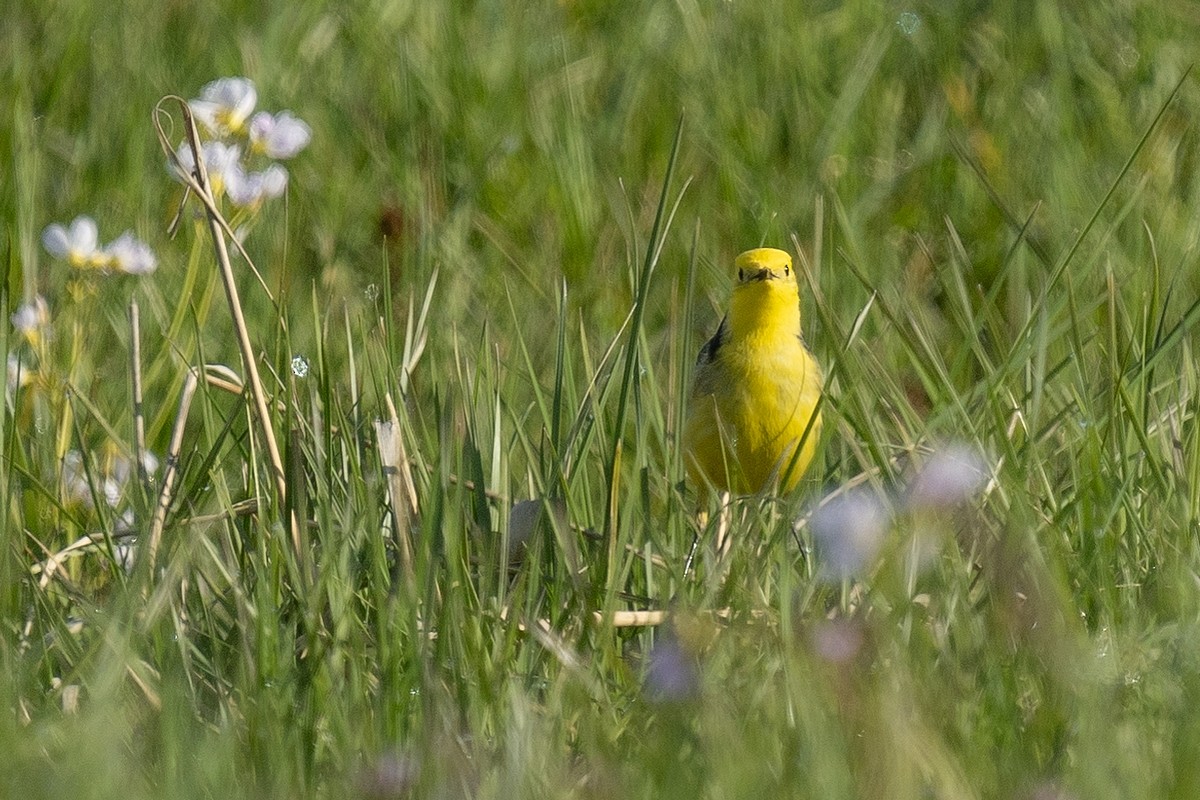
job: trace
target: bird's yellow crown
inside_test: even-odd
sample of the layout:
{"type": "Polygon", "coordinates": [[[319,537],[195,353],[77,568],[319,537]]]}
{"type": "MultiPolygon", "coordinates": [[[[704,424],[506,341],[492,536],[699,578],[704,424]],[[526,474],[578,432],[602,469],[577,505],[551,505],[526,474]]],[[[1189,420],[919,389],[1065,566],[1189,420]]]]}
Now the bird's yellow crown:
{"type": "Polygon", "coordinates": [[[756,248],[741,253],[735,260],[735,266],[738,270],[739,283],[743,284],[766,280],[788,280],[795,283],[791,256],[785,251],[773,248],[756,248]]]}

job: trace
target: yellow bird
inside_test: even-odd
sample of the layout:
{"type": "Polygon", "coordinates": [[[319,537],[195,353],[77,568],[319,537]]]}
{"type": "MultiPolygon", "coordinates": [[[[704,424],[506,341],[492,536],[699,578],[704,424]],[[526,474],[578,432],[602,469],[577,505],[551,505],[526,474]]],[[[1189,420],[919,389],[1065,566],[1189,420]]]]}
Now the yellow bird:
{"type": "Polygon", "coordinates": [[[745,494],[776,488],[783,493],[793,489],[811,462],[822,422],[817,407],[822,385],[821,369],[802,340],[798,285],[790,254],[774,248],[757,248],[743,253],[735,259],[738,279],[732,293],[730,308],[712,339],[700,350],[683,439],[689,476],[700,487],[745,494]]]}

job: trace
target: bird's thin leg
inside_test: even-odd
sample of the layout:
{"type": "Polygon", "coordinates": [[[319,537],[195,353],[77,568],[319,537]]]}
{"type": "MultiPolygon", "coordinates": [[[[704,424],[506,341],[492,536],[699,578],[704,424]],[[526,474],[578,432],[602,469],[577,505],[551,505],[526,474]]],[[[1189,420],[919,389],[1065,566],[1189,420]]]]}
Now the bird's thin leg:
{"type": "Polygon", "coordinates": [[[708,519],[708,513],[706,509],[698,509],[696,515],[696,528],[686,561],[683,576],[685,580],[689,576],[692,569],[702,536],[707,527],[708,519]]]}
{"type": "Polygon", "coordinates": [[[724,559],[730,547],[730,543],[728,535],[729,531],[731,511],[730,504],[730,494],[727,490],[720,494],[720,508],[717,522],[716,541],[716,555],[718,561],[724,559]]]}

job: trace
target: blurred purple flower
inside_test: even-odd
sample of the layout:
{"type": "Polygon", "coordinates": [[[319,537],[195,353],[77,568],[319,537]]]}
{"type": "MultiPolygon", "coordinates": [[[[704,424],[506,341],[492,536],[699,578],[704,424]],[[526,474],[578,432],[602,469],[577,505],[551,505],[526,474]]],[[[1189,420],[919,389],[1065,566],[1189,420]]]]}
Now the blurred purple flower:
{"type": "Polygon", "coordinates": [[[21,358],[16,352],[9,352],[7,359],[7,369],[5,401],[11,403],[17,390],[30,384],[35,377],[35,373],[21,358]]]}
{"type": "MultiPolygon", "coordinates": [[[[203,144],[201,148],[201,154],[206,167],[213,196],[217,197],[224,193],[232,175],[235,183],[242,170],[240,162],[242,153],[240,146],[227,144],[219,141],[211,141],[203,144]]],[[[195,172],[195,161],[190,145],[183,141],[176,150],[176,156],[179,162],[178,168],[169,162],[168,167],[174,177],[181,178],[195,172]],[[182,177],[178,172],[179,168],[184,172],[182,177]]]]}
{"type": "Polygon", "coordinates": [[[853,489],[823,502],[812,514],[810,524],[822,567],[829,575],[839,580],[859,575],[869,570],[885,538],[890,516],[882,501],[874,492],[864,489],[853,489]]]}
{"type": "Polygon", "coordinates": [[[831,620],[820,623],[812,630],[811,637],[812,646],[817,655],[824,660],[836,664],[843,664],[851,661],[861,649],[865,638],[861,625],[856,622],[848,620],[831,620]]]}
{"type": "Polygon", "coordinates": [[[408,797],[416,785],[419,775],[418,765],[413,758],[401,752],[391,751],[379,754],[372,763],[363,766],[358,774],[357,787],[361,796],[367,800],[391,800],[395,798],[408,797]]]}
{"type": "Polygon", "coordinates": [[[699,669],[696,660],[683,646],[674,630],[667,628],[661,632],[649,654],[644,688],[648,698],[653,702],[666,703],[686,701],[698,695],[700,682],[699,669]]]}
{"type": "Polygon", "coordinates": [[[990,466],[984,456],[978,449],[963,443],[952,443],[932,455],[921,468],[911,485],[908,499],[911,506],[954,506],[968,501],[985,488],[990,478],[990,466]]]}

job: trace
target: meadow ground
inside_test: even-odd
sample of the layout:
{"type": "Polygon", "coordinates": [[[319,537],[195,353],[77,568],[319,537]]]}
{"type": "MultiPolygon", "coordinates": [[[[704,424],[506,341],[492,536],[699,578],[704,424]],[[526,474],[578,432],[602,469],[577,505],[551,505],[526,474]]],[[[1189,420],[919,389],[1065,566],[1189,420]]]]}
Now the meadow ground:
{"type": "MultiPolygon", "coordinates": [[[[1190,2],[998,3],[506,2],[95,3],[15,0],[0,10],[0,247],[9,383],[0,424],[0,797],[440,797],[1194,798],[1200,795],[1200,381],[1193,356],[1200,310],[1196,45],[1200,19],[1190,2]],[[717,508],[702,529],[676,446],[694,352],[720,318],[735,253],[765,243],[798,254],[807,341],[826,368],[825,427],[815,465],[794,498],[736,498],[726,513],[733,547],[723,560],[711,551],[717,508]],[[290,110],[311,127],[311,143],[287,162],[287,193],[244,209],[223,206],[262,279],[235,253],[232,262],[272,438],[261,425],[200,205],[192,197],[169,235],[185,191],[168,173],[151,112],[164,95],[194,98],[211,79],[238,74],[255,80],[260,109],[290,110]],[[92,215],[105,243],[129,229],[158,259],[150,275],[73,266],[44,249],[44,229],[92,215]],[[133,464],[140,439],[157,460],[143,476],[133,464]]],[[[172,146],[184,136],[179,105],[158,116],[172,146]]],[[[146,266],[143,253],[126,240],[119,263],[146,266]]]]}

